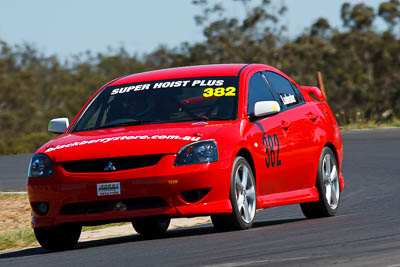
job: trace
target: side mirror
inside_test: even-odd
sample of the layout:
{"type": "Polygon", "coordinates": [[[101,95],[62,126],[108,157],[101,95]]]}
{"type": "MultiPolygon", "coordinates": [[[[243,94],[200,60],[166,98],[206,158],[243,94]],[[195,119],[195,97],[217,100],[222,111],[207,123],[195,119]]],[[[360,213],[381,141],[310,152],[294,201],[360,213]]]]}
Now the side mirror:
{"type": "Polygon", "coordinates": [[[58,133],[64,133],[68,127],[69,125],[69,119],[67,118],[55,118],[50,121],[48,125],[48,130],[49,132],[58,133]]]}
{"type": "Polygon", "coordinates": [[[259,101],[254,104],[254,116],[258,117],[275,114],[279,112],[280,112],[280,106],[278,102],[274,101],[259,101]]]}

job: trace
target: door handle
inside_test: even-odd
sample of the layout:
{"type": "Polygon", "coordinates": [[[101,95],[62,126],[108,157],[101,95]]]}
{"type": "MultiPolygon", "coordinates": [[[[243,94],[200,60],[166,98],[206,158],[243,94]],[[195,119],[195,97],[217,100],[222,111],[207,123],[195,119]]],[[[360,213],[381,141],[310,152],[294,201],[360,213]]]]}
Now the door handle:
{"type": "Polygon", "coordinates": [[[306,115],[308,115],[308,117],[311,121],[315,121],[318,117],[318,115],[311,112],[310,112],[306,115]]]}
{"type": "Polygon", "coordinates": [[[291,125],[287,122],[283,120],[282,120],[281,124],[281,128],[285,130],[287,130],[290,126],[291,125]]]}

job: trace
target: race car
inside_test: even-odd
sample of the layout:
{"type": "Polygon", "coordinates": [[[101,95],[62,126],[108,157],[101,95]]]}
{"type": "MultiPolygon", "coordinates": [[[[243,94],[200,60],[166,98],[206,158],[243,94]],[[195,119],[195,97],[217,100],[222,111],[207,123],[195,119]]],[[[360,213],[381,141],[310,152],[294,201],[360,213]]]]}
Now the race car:
{"type": "Polygon", "coordinates": [[[332,216],[337,212],[344,183],[341,168],[343,154],[341,132],[320,88],[309,86],[300,86],[278,69],[264,64],[223,64],[174,68],[140,73],[118,78],[102,86],[85,105],[69,125],[67,117],[50,120],[48,131],[62,134],[37,149],[30,162],[27,186],[32,213],[31,223],[38,241],[42,247],[52,250],[72,249],[79,240],[82,226],[129,221],[140,235],[157,236],[166,232],[171,219],[178,217],[211,216],[214,227],[219,231],[249,229],[255,220],[256,209],[299,203],[305,216],[309,218],[332,216]]]}

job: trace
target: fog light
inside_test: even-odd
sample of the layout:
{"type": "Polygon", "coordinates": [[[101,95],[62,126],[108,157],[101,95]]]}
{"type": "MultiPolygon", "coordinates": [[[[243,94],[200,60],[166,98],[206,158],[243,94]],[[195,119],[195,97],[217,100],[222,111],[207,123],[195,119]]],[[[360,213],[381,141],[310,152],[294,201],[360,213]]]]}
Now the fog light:
{"type": "Polygon", "coordinates": [[[35,212],[40,215],[44,215],[47,214],[47,213],[49,209],[49,203],[47,202],[34,202],[36,203],[32,203],[34,204],[32,205],[35,212]]]}
{"type": "Polygon", "coordinates": [[[193,203],[197,202],[203,198],[210,192],[211,188],[205,188],[203,189],[199,189],[195,190],[185,191],[181,193],[181,198],[185,201],[189,203],[193,203]]]}
{"type": "Polygon", "coordinates": [[[127,210],[127,206],[121,201],[117,202],[113,209],[115,211],[125,211],[127,210]]]}

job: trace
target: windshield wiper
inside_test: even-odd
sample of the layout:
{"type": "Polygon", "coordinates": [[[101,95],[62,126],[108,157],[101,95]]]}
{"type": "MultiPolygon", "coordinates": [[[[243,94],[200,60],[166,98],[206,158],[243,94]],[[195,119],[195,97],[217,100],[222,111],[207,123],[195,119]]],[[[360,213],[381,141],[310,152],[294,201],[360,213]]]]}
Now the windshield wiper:
{"type": "Polygon", "coordinates": [[[95,130],[109,128],[122,127],[126,126],[130,126],[139,125],[152,122],[153,121],[147,120],[131,120],[133,121],[122,122],[113,124],[109,124],[94,128],[92,129],[95,130]]]}
{"type": "Polygon", "coordinates": [[[180,120],[177,120],[169,121],[173,123],[188,122],[198,122],[205,121],[203,122],[210,121],[228,120],[230,119],[215,117],[200,116],[202,117],[189,118],[180,120]]]}

